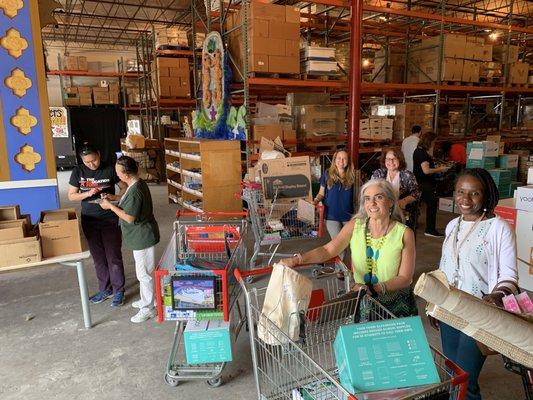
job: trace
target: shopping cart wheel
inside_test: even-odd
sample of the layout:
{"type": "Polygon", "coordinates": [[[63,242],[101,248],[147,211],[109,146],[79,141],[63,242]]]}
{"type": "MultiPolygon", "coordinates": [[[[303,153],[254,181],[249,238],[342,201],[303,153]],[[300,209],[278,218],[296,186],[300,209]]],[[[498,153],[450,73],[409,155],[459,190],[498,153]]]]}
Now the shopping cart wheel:
{"type": "Polygon", "coordinates": [[[211,379],[206,381],[208,385],[214,388],[221,386],[223,382],[221,377],[213,379],[211,379]]]}
{"type": "Polygon", "coordinates": [[[252,276],[248,276],[245,278],[245,282],[248,284],[252,284],[254,280],[254,277],[252,276]]]}
{"type": "Polygon", "coordinates": [[[165,374],[164,379],[166,383],[170,386],[174,387],[178,386],[179,382],[179,380],[173,377],[168,375],[169,374],[165,374]]]}

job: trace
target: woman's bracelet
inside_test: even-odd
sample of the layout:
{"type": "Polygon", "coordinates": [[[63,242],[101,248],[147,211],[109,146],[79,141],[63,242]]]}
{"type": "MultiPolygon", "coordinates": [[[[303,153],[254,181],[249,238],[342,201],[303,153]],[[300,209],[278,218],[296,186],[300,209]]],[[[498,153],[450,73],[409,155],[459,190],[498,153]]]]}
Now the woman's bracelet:
{"type": "Polygon", "coordinates": [[[292,256],[295,257],[298,259],[298,264],[303,264],[303,257],[301,253],[297,253],[292,256]]]}
{"type": "Polygon", "coordinates": [[[381,294],[385,294],[387,293],[387,289],[385,283],[383,282],[378,282],[378,284],[381,290],[381,294]]]}

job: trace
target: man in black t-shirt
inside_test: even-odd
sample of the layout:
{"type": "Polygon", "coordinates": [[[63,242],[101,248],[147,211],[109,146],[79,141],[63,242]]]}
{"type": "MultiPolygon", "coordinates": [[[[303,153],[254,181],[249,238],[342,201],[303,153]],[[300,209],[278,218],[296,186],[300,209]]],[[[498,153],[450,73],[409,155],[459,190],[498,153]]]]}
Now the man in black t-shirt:
{"type": "Polygon", "coordinates": [[[117,176],[113,165],[107,165],[101,162],[100,155],[97,149],[90,145],[84,144],[79,153],[83,163],[75,168],[72,172],[69,183],[68,197],[70,201],[81,201],[82,208],[81,215],[81,223],[84,234],[88,241],[90,252],[93,258],[99,285],[99,292],[90,297],[90,301],[96,304],[112,297],[112,306],[121,306],[124,301],[124,287],[125,279],[121,248],[122,242],[121,233],[118,223],[118,219],[114,213],[108,210],[103,210],[98,204],[102,193],[115,194],[115,185],[118,185],[122,194],[127,187],[117,176]]]}

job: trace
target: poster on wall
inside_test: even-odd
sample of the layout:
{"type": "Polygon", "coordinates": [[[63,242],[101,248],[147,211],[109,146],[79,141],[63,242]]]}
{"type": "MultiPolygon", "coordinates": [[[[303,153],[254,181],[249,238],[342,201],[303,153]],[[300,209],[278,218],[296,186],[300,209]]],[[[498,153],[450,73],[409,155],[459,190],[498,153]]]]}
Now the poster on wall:
{"type": "Polygon", "coordinates": [[[53,138],[69,138],[69,133],[68,118],[67,109],[64,107],[49,107],[51,121],[52,135],[53,138]]]}

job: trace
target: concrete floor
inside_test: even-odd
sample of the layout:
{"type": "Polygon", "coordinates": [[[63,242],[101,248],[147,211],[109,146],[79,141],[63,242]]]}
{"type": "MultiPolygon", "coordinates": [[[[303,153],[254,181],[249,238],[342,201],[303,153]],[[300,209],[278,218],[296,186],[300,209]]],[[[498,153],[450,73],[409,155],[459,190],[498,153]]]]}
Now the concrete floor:
{"type": "MultiPolygon", "coordinates": [[[[223,375],[224,385],[219,388],[212,388],[202,381],[185,382],[176,387],[167,386],[163,380],[167,359],[173,336],[174,323],[159,324],[153,319],[141,324],[133,324],[128,320],[135,313],[130,303],[138,297],[138,289],[131,252],[125,250],[123,254],[126,268],[126,305],[117,309],[111,308],[108,302],[91,306],[94,328],[84,330],[75,268],[57,266],[0,274],[0,400],[40,399],[118,399],[256,399],[247,332],[243,331],[234,347],[234,361],[225,368],[223,375]]],[[[492,356],[487,361],[480,379],[485,399],[525,399],[519,377],[505,370],[500,357],[492,356]]],[[[150,186],[163,241],[157,248],[158,259],[171,233],[175,207],[167,205],[166,185],[150,186]]],[[[436,267],[441,250],[441,241],[419,235],[417,239],[417,274],[436,267]]],[[[66,188],[70,172],[60,172],[61,207],[78,206],[66,200],[66,188]]],[[[88,261],[85,266],[90,294],[98,288],[92,262],[88,261]]],[[[439,346],[438,334],[426,325],[427,336],[433,345],[439,346]]],[[[451,215],[443,214],[439,216],[439,226],[443,227],[451,215]]],[[[306,248],[316,247],[318,241],[306,243],[306,248]]]]}

